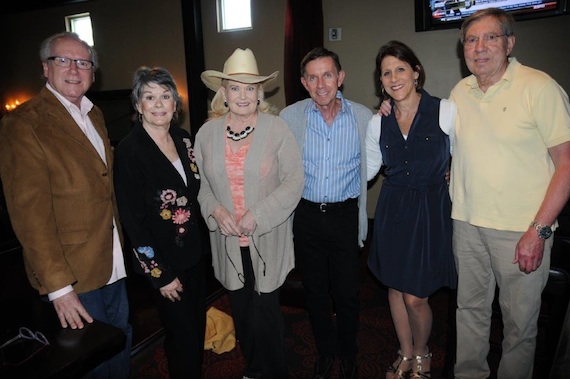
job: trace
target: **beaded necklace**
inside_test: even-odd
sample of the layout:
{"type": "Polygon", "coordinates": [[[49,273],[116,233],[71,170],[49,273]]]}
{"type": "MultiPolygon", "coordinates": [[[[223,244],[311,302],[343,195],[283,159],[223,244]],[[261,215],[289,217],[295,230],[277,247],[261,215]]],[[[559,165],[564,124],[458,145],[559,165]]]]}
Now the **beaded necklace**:
{"type": "Polygon", "coordinates": [[[231,139],[235,141],[239,141],[248,137],[248,135],[252,133],[253,132],[255,128],[250,126],[248,126],[243,130],[240,132],[234,132],[231,128],[229,124],[228,124],[226,129],[227,131],[227,138],[231,139]]]}

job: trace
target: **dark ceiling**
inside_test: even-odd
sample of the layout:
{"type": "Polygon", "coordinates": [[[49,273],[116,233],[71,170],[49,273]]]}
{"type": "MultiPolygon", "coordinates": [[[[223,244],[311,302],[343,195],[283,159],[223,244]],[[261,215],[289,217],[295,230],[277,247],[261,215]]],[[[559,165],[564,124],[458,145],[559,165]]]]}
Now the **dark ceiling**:
{"type": "Polygon", "coordinates": [[[58,6],[70,4],[91,1],[95,0],[13,0],[4,4],[0,9],[0,14],[12,14],[25,12],[44,9],[58,6]]]}

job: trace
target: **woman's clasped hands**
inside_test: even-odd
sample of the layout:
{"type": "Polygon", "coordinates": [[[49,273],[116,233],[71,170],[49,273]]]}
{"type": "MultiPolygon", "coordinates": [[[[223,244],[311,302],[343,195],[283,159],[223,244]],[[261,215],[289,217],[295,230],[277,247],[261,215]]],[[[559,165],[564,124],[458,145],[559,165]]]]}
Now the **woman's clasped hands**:
{"type": "Polygon", "coordinates": [[[236,221],[235,217],[222,205],[219,205],[212,214],[218,225],[223,236],[251,236],[255,230],[257,225],[252,213],[248,210],[240,220],[236,221]]]}

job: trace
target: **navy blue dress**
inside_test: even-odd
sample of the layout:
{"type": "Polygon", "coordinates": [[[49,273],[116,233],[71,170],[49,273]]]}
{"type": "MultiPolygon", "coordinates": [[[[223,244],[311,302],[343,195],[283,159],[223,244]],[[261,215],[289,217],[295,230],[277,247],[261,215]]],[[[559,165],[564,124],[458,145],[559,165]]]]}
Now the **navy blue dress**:
{"type": "Polygon", "coordinates": [[[451,203],[445,176],[450,164],[450,139],[439,127],[440,100],[423,91],[417,113],[410,129],[407,140],[402,135],[394,114],[382,118],[380,145],[386,177],[382,186],[375,212],[373,234],[368,264],[371,271],[382,283],[391,288],[423,298],[429,296],[438,289],[445,286],[452,288],[456,287],[457,276],[452,251],[452,234],[451,203]]]}

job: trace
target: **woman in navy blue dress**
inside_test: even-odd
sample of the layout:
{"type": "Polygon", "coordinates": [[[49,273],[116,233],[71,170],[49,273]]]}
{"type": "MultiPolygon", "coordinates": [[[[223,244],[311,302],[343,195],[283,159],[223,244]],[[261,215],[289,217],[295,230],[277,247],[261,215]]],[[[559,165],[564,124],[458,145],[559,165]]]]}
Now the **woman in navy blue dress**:
{"type": "Polygon", "coordinates": [[[427,298],[438,289],[445,286],[452,288],[456,287],[456,274],[451,245],[452,232],[451,203],[445,178],[450,164],[451,140],[454,126],[456,110],[452,102],[430,96],[423,88],[425,73],[419,60],[409,47],[399,41],[392,41],[381,48],[376,60],[377,71],[382,89],[382,100],[390,100],[391,112],[388,116],[376,115],[370,121],[367,133],[367,163],[369,180],[375,177],[381,166],[385,165],[385,177],[375,212],[373,236],[368,264],[372,272],[388,289],[389,304],[400,347],[396,361],[388,369],[386,378],[429,378],[430,354],[427,344],[432,324],[432,313],[427,298]]]}

